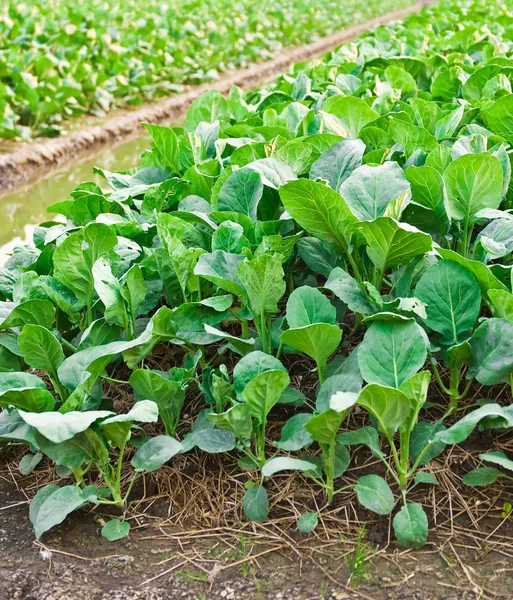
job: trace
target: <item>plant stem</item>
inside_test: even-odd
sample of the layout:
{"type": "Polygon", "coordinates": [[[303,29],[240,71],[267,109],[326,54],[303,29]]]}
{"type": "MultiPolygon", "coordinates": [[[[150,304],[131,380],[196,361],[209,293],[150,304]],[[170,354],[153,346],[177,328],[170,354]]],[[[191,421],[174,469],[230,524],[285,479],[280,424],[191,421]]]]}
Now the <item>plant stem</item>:
{"type": "Polygon", "coordinates": [[[317,362],[317,367],[319,382],[322,386],[326,378],[327,365],[324,363],[317,362]]]}
{"type": "Polygon", "coordinates": [[[327,452],[324,452],[324,468],[326,475],[326,482],[327,504],[331,504],[333,500],[334,492],[334,473],[335,451],[335,442],[334,438],[328,447],[327,452]]]}

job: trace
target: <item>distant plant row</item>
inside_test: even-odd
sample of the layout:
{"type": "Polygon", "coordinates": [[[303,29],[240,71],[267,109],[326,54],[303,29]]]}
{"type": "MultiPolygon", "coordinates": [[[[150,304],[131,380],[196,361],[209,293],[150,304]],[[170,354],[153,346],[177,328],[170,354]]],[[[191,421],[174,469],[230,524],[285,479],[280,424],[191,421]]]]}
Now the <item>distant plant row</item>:
{"type": "Polygon", "coordinates": [[[139,106],[143,102],[180,91],[184,85],[215,81],[223,71],[245,67],[255,62],[270,59],[287,47],[309,42],[334,31],[408,5],[412,0],[373,0],[363,3],[358,0],[349,0],[342,5],[337,0],[274,0],[263,2],[259,0],[214,0],[206,2],[195,0],[127,0],[122,2],[118,0],[29,0],[20,3],[8,0],[0,5],[0,138],[57,136],[69,125],[63,121],[85,114],[103,116],[117,106],[139,106]]]}

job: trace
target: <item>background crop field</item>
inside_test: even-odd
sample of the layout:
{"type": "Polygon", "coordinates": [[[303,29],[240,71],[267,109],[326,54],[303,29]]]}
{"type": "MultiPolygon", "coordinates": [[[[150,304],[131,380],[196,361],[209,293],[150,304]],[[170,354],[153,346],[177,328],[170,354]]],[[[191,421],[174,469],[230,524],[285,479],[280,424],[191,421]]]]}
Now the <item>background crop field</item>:
{"type": "Polygon", "coordinates": [[[224,71],[238,68],[273,57],[286,47],[306,43],[344,27],[411,4],[411,0],[347,0],[342,4],[336,0],[320,0],[316,2],[305,0],[215,0],[208,2],[193,0],[150,0],[146,1],[86,0],[74,3],[67,0],[30,0],[20,3],[9,0],[0,6],[0,138],[27,137],[34,135],[58,136],[63,119],[86,113],[102,115],[116,106],[132,106],[180,90],[182,85],[213,81],[224,71]]]}

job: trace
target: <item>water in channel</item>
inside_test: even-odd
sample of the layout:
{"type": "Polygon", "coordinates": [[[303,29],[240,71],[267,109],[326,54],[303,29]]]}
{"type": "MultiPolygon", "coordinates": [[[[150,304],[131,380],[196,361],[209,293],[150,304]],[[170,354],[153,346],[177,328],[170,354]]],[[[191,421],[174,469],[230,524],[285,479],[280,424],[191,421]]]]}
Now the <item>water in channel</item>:
{"type": "Polygon", "coordinates": [[[48,212],[47,207],[57,202],[68,199],[71,191],[79,184],[86,181],[94,181],[104,187],[105,182],[97,175],[93,174],[93,167],[97,166],[114,171],[121,171],[138,165],[141,152],[151,145],[147,137],[138,138],[102,152],[87,160],[78,164],[73,164],[64,170],[58,172],[50,177],[23,188],[10,195],[0,198],[0,266],[4,262],[7,256],[17,244],[32,240],[32,233],[35,226],[42,222],[55,219],[55,215],[48,212]]]}

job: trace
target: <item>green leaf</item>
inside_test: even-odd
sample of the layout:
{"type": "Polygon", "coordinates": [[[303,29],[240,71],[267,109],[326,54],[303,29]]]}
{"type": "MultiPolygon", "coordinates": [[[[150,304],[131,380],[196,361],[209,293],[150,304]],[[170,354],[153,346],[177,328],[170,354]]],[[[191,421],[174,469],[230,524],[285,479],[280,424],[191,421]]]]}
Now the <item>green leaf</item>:
{"type": "Polygon", "coordinates": [[[406,420],[410,414],[411,406],[409,398],[400,390],[375,384],[369,384],[363,389],[358,398],[358,405],[362,407],[378,420],[379,428],[389,439],[392,439],[396,431],[406,420]]]}
{"type": "Polygon", "coordinates": [[[357,138],[359,133],[364,126],[378,118],[379,115],[372,109],[361,99],[354,96],[334,95],[325,100],[322,106],[322,110],[337,117],[337,121],[340,128],[336,133],[345,137],[354,139],[357,138]]]}
{"type": "Polygon", "coordinates": [[[480,459],[503,467],[510,471],[513,471],[513,461],[507,457],[507,455],[503,452],[488,452],[486,453],[481,453],[479,456],[480,459]]]}
{"type": "Polygon", "coordinates": [[[159,468],[182,450],[182,444],[172,437],[164,435],[160,435],[150,439],[142,445],[133,457],[131,463],[136,472],[153,472],[159,468]]]}
{"type": "Polygon", "coordinates": [[[487,404],[467,414],[448,429],[437,433],[432,438],[434,442],[440,441],[446,444],[458,444],[464,442],[479,423],[483,419],[492,417],[502,423],[505,427],[513,427],[513,416],[508,409],[495,404],[487,404]]]}
{"type": "Polygon", "coordinates": [[[375,220],[361,223],[359,227],[363,234],[368,245],[366,249],[367,254],[376,268],[381,272],[389,268],[408,263],[414,258],[432,250],[432,239],[429,235],[406,223],[401,223],[389,217],[380,217],[375,220]]]}
{"type": "Polygon", "coordinates": [[[497,469],[492,467],[480,467],[465,474],[461,481],[466,485],[472,487],[485,487],[491,485],[504,476],[504,473],[497,469]]]}
{"type": "Polygon", "coordinates": [[[224,120],[228,121],[230,117],[229,103],[219,91],[211,89],[200,96],[193,101],[187,113],[185,124],[185,132],[195,131],[200,122],[212,123],[217,120],[224,120]]]}
{"type": "Polygon", "coordinates": [[[435,168],[428,166],[410,166],[405,171],[405,175],[411,185],[412,201],[432,211],[442,226],[442,231],[446,231],[449,225],[449,221],[444,200],[443,187],[443,177],[435,168]]]}
{"type": "Polygon", "coordinates": [[[61,283],[74,292],[79,302],[84,306],[92,300],[94,289],[94,282],[92,274],[92,268],[97,259],[111,251],[117,245],[117,236],[108,226],[100,223],[91,223],[79,231],[72,234],[56,247],[53,258],[54,264],[54,277],[61,283]]]}
{"type": "Polygon", "coordinates": [[[361,166],[363,155],[365,151],[365,144],[360,140],[355,139],[353,140],[344,140],[335,144],[330,148],[324,151],[321,155],[312,165],[309,174],[309,179],[314,180],[318,178],[328,180],[330,186],[333,190],[338,191],[341,185],[351,174],[356,169],[361,166]]]}
{"type": "Polygon", "coordinates": [[[128,413],[119,414],[109,417],[103,421],[100,425],[102,428],[113,424],[122,423],[142,422],[143,423],[154,423],[157,421],[159,413],[157,403],[151,400],[142,400],[135,403],[131,408],[128,413]]]}
{"type": "Polygon", "coordinates": [[[7,307],[8,311],[2,320],[2,311],[0,311],[0,329],[21,328],[28,324],[40,325],[50,330],[55,319],[55,308],[52,303],[47,300],[37,299],[32,300],[28,300],[17,305],[14,303],[0,303],[7,307]]]}
{"type": "Polygon", "coordinates": [[[316,469],[316,466],[311,462],[289,457],[276,457],[267,461],[262,468],[261,472],[264,477],[269,477],[279,472],[287,470],[311,471],[316,469]]]}
{"type": "Polygon", "coordinates": [[[427,355],[426,343],[422,331],[414,320],[405,321],[376,321],[372,323],[366,333],[358,351],[358,362],[362,376],[369,383],[375,383],[398,388],[406,381],[421,369],[425,362],[427,355]]]}
{"type": "Polygon", "coordinates": [[[246,168],[234,170],[225,181],[220,190],[215,210],[222,211],[232,211],[246,215],[254,221],[257,221],[257,211],[259,203],[263,195],[263,184],[260,175],[257,171],[246,168]]]}
{"type": "Polygon", "coordinates": [[[439,483],[436,477],[431,473],[425,471],[421,471],[416,473],[414,479],[414,484],[438,485],[439,483]]]}
{"type": "Polygon", "coordinates": [[[487,126],[496,134],[506,139],[508,142],[513,143],[513,99],[510,93],[498,99],[485,113],[485,118],[487,126]]]}
{"type": "Polygon", "coordinates": [[[254,379],[257,375],[269,370],[281,370],[287,375],[287,370],[279,360],[273,356],[260,351],[254,351],[243,357],[234,367],[233,374],[234,389],[238,397],[242,399],[242,392],[249,382],[254,379]]]}
{"type": "Polygon", "coordinates": [[[83,412],[71,411],[64,414],[57,412],[32,413],[19,410],[20,415],[24,421],[53,443],[60,443],[70,439],[75,435],[86,430],[93,423],[115,414],[110,411],[103,410],[83,412]]]}
{"type": "Polygon", "coordinates": [[[18,465],[19,470],[22,475],[26,476],[30,475],[41,461],[44,456],[39,452],[34,454],[30,453],[25,454],[21,460],[18,465]]]}
{"type": "Polygon", "coordinates": [[[148,123],[141,123],[152,137],[153,143],[153,149],[158,155],[163,166],[169,168],[171,172],[177,173],[180,172],[179,166],[179,144],[175,133],[171,128],[148,123]]]}
{"type": "Polygon", "coordinates": [[[364,315],[368,315],[373,314],[374,310],[369,299],[358,282],[342,268],[336,267],[330,272],[329,277],[324,287],[332,292],[341,300],[346,304],[351,311],[364,315]]]}
{"type": "Polygon", "coordinates": [[[384,458],[385,456],[380,449],[378,432],[374,427],[366,426],[356,430],[343,432],[337,436],[337,443],[348,445],[364,445],[368,447],[374,457],[379,458],[384,458]]]}
{"type": "Polygon", "coordinates": [[[284,273],[281,258],[279,254],[264,254],[251,260],[245,260],[238,265],[237,270],[237,274],[245,289],[249,300],[249,304],[253,313],[260,316],[279,312],[278,303],[285,292],[286,287],[284,279],[284,273]]]}
{"type": "Polygon", "coordinates": [[[498,159],[489,153],[477,153],[464,155],[450,163],[444,173],[444,180],[450,217],[455,220],[464,220],[470,224],[477,212],[485,208],[498,208],[501,202],[503,175],[501,165],[498,159]]]}
{"type": "Polygon", "coordinates": [[[284,208],[297,223],[307,232],[325,242],[334,244],[339,248],[346,249],[357,221],[342,197],[336,191],[318,182],[301,179],[287,184],[280,189],[280,195],[284,208]]]}
{"type": "Polygon", "coordinates": [[[428,327],[442,335],[444,343],[450,345],[459,344],[473,330],[480,312],[481,304],[481,295],[479,285],[471,272],[454,262],[441,260],[427,269],[419,281],[415,289],[415,297],[426,304],[427,317],[424,321],[428,327]]]}
{"type": "Polygon", "coordinates": [[[333,410],[329,410],[314,416],[306,423],[305,428],[310,434],[314,441],[315,441],[322,445],[328,445],[332,444],[343,420],[343,415],[333,410]]]}
{"type": "Polygon", "coordinates": [[[159,416],[164,424],[168,435],[174,435],[176,427],[185,399],[185,391],[177,381],[173,381],[164,377],[158,373],[145,369],[138,369],[130,375],[129,383],[140,397],[151,400],[157,404],[159,416]]]}
{"type": "Polygon", "coordinates": [[[224,221],[214,233],[212,237],[212,250],[214,251],[221,250],[225,252],[243,255],[245,250],[250,248],[250,242],[244,234],[244,229],[240,224],[230,221],[224,221]]]}
{"type": "Polygon", "coordinates": [[[38,325],[26,324],[18,338],[18,343],[24,359],[27,364],[35,369],[40,369],[45,371],[52,377],[57,378],[57,371],[59,367],[65,359],[61,344],[57,339],[54,334],[44,327],[38,325]]]}
{"type": "MultiPolygon", "coordinates": [[[[411,433],[409,449],[411,460],[416,462],[421,453],[437,434],[446,430],[446,427],[440,423],[430,423],[426,421],[421,421],[415,425],[411,433]]],[[[446,446],[444,442],[436,440],[424,454],[418,466],[427,464],[443,452],[446,446]]]]}
{"type": "Polygon", "coordinates": [[[217,428],[230,431],[239,439],[250,439],[253,429],[251,415],[251,409],[249,405],[245,404],[236,404],[223,413],[209,413],[208,418],[214,423],[217,428]]]}
{"type": "Polygon", "coordinates": [[[30,509],[30,519],[34,528],[36,539],[40,539],[43,533],[63,522],[66,517],[72,512],[78,509],[88,502],[80,487],[68,485],[70,486],[59,487],[54,485],[50,485],[40,489],[32,501],[30,509]]]}
{"type": "Polygon", "coordinates": [[[387,161],[383,165],[377,166],[364,165],[355,170],[341,186],[339,191],[352,212],[360,221],[372,221],[386,214],[388,208],[392,202],[410,191],[410,185],[401,168],[396,162],[387,161]]]}
{"type": "Polygon", "coordinates": [[[249,521],[260,523],[262,523],[266,520],[269,508],[269,502],[266,489],[262,486],[258,487],[254,487],[247,489],[243,499],[242,506],[244,513],[249,521]]]}
{"type": "Polygon", "coordinates": [[[218,249],[217,251],[200,256],[194,269],[194,273],[213,283],[222,289],[239,297],[242,301],[247,302],[247,295],[244,287],[238,276],[237,271],[238,266],[245,258],[237,254],[228,253],[218,249]]]}
{"type": "Polygon", "coordinates": [[[393,511],[394,505],[394,498],[391,489],[385,480],[381,477],[375,474],[360,476],[354,488],[359,502],[366,508],[371,511],[381,515],[386,515],[393,511]]]}
{"type": "Polygon", "coordinates": [[[307,286],[303,286],[296,289],[291,293],[287,302],[286,315],[287,321],[290,328],[298,328],[307,326],[316,323],[328,323],[334,325],[336,324],[336,310],[329,300],[320,291],[315,288],[307,286]]]}
{"type": "Polygon", "coordinates": [[[46,411],[52,411],[55,405],[55,400],[52,395],[48,390],[37,387],[28,387],[6,390],[0,394],[0,406],[6,407],[11,406],[33,413],[42,413],[46,411]]]}
{"type": "Polygon", "coordinates": [[[427,543],[428,535],[428,521],[424,510],[421,505],[416,504],[405,504],[395,516],[393,520],[393,526],[395,535],[400,544],[406,548],[421,548],[427,543]]]}
{"type": "Polygon", "coordinates": [[[314,512],[310,512],[302,514],[298,519],[297,524],[298,529],[302,534],[307,534],[315,530],[318,524],[318,513],[314,512]]]}
{"type": "Polygon", "coordinates": [[[481,288],[482,295],[486,296],[489,291],[493,289],[498,289],[508,291],[506,287],[492,272],[486,265],[479,261],[468,259],[453,251],[448,249],[437,248],[437,251],[440,255],[443,258],[459,264],[469,270],[476,278],[481,288]]]}
{"type": "Polygon", "coordinates": [[[326,323],[314,323],[314,324],[298,328],[290,329],[283,332],[281,336],[281,342],[292,347],[301,352],[305,353],[321,365],[324,364],[331,355],[339,346],[342,336],[342,332],[338,326],[326,323]]]}
{"type": "Polygon", "coordinates": [[[264,423],[268,414],[273,407],[279,400],[282,394],[289,384],[290,379],[287,373],[281,370],[269,370],[258,374],[245,386],[242,392],[242,396],[245,402],[249,405],[252,415],[257,419],[259,423],[264,423]]]}
{"type": "Polygon", "coordinates": [[[470,369],[470,375],[485,385],[493,385],[507,380],[513,369],[513,322],[505,319],[490,318],[485,320],[475,331],[469,341],[471,347],[474,364],[470,369]]]}
{"type": "Polygon", "coordinates": [[[281,450],[289,452],[296,451],[310,445],[313,441],[311,434],[306,430],[306,425],[312,417],[312,413],[298,413],[289,418],[281,431],[280,440],[276,444],[281,450]]]}
{"type": "Polygon", "coordinates": [[[127,537],[130,531],[130,525],[128,521],[122,521],[118,519],[111,519],[110,521],[106,522],[104,526],[102,527],[101,534],[104,539],[109,542],[116,541],[125,537],[127,537]]]}
{"type": "Polygon", "coordinates": [[[99,258],[93,265],[92,272],[95,290],[103,304],[105,308],[104,317],[108,323],[113,323],[121,327],[125,327],[128,322],[128,315],[123,296],[121,284],[112,272],[111,265],[103,258],[99,258]]]}

